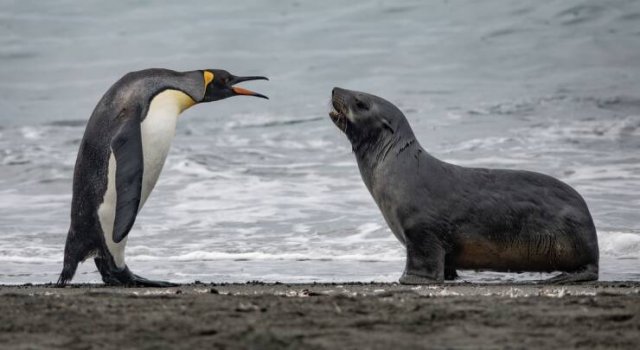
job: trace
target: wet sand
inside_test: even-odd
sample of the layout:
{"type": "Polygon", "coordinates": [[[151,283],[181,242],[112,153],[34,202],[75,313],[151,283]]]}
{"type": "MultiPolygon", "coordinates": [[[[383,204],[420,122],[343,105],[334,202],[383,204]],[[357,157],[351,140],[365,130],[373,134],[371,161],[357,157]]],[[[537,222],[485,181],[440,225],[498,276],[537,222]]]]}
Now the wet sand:
{"type": "Polygon", "coordinates": [[[640,282],[600,282],[580,285],[558,286],[524,284],[510,285],[451,284],[415,287],[392,284],[203,284],[199,283],[166,289],[113,288],[96,285],[76,285],[62,289],[45,286],[0,286],[0,348],[15,349],[63,348],[68,349],[161,349],[219,348],[277,349],[284,348],[326,349],[472,348],[636,348],[640,342],[640,282]]]}

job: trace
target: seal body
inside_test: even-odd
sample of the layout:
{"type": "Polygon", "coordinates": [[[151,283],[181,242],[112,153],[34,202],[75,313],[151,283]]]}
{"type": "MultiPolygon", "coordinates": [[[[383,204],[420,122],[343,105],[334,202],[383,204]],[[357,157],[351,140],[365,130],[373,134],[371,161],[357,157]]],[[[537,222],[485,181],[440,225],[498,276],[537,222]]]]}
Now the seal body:
{"type": "Polygon", "coordinates": [[[511,272],[535,271],[540,272],[562,271],[550,282],[588,281],[598,279],[598,248],[596,232],[590,213],[583,198],[570,186],[550,176],[528,171],[474,168],[466,168],[441,161],[430,155],[421,147],[402,112],[387,100],[368,94],[336,88],[333,92],[332,103],[335,109],[330,115],[336,125],[343,130],[351,142],[362,178],[365,184],[394,234],[405,246],[407,254],[406,268],[399,282],[409,284],[433,283],[455,278],[457,269],[489,270],[511,272]]]}
{"type": "Polygon", "coordinates": [[[139,213],[158,180],[173,139],[179,114],[196,103],[213,101],[236,95],[264,96],[245,89],[236,88],[231,85],[241,81],[267,78],[259,77],[236,77],[223,70],[206,70],[179,72],[163,69],[147,69],[125,75],[108,90],[96,106],[89,120],[79,149],[74,172],[71,212],[71,222],[65,246],[64,266],[57,285],[63,286],[72,278],[79,262],[93,256],[105,283],[113,285],[158,286],[172,286],[169,282],[147,280],[130,272],[125,262],[125,248],[128,235],[139,213]]]}

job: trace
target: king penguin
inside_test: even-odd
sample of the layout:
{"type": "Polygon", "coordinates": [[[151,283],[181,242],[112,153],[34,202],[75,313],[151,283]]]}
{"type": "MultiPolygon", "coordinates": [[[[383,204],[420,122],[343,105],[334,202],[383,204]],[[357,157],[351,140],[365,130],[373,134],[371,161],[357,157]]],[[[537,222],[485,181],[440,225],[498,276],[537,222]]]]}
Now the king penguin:
{"type": "Polygon", "coordinates": [[[65,245],[63,268],[57,284],[63,286],[72,279],[79,263],[93,256],[104,283],[108,285],[129,286],[166,287],[175,285],[169,282],[148,280],[132,273],[125,263],[125,248],[127,237],[137,216],[155,185],[163,166],[174,136],[178,115],[195,104],[220,100],[233,96],[244,95],[267,98],[263,95],[234,85],[241,82],[268,78],[257,76],[237,77],[224,70],[203,70],[180,72],[164,69],[148,69],[126,74],[107,91],[96,106],[88,122],[79,150],[74,171],[71,210],[71,222],[65,245]]]}

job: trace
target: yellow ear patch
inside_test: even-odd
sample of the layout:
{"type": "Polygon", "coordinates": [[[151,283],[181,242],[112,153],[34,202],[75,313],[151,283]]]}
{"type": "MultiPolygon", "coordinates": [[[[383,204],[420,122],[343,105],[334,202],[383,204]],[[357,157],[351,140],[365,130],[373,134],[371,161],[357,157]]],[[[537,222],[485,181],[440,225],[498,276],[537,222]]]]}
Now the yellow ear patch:
{"type": "Polygon", "coordinates": [[[204,71],[204,81],[205,91],[210,82],[214,80],[214,74],[208,71],[204,71]]]}

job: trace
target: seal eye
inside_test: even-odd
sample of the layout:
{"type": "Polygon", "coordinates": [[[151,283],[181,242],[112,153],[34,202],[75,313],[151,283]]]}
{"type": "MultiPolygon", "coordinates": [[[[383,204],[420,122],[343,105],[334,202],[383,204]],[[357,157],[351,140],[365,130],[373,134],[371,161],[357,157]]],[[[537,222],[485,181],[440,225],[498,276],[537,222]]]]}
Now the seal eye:
{"type": "Polygon", "coordinates": [[[365,110],[368,109],[368,106],[362,101],[361,100],[356,98],[355,100],[356,104],[356,107],[359,109],[365,110]]]}

